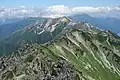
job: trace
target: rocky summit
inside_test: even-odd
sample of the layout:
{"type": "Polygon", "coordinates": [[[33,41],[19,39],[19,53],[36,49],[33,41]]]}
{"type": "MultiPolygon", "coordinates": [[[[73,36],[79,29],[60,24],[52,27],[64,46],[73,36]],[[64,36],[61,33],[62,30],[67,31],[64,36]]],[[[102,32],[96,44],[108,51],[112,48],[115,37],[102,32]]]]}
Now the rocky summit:
{"type": "Polygon", "coordinates": [[[4,48],[2,47],[0,49],[2,49],[3,50],[4,54],[6,50],[8,51],[6,54],[8,55],[2,55],[0,58],[0,80],[120,80],[120,37],[116,34],[110,31],[105,31],[92,26],[88,23],[75,21],[67,17],[61,17],[63,18],[48,19],[41,22],[36,23],[33,25],[26,27],[22,30],[16,32],[11,35],[3,41],[2,41],[0,46],[4,45],[4,48]],[[11,52],[10,53],[8,49],[11,47],[10,46],[14,46],[11,52]],[[11,45],[9,46],[5,46],[9,43],[11,45]]]}

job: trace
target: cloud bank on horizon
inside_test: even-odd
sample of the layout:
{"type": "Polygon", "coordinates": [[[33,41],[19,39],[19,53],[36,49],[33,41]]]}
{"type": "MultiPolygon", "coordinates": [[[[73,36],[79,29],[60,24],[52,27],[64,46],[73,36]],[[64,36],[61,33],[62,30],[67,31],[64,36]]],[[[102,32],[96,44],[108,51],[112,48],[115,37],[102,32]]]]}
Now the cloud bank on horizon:
{"type": "Polygon", "coordinates": [[[91,6],[81,7],[78,6],[74,7],[70,7],[62,5],[53,5],[55,6],[51,6],[44,8],[33,8],[35,7],[31,8],[27,8],[23,6],[22,6],[19,8],[7,8],[1,7],[0,10],[0,18],[6,18],[21,17],[48,17],[53,18],[57,17],[66,16],[77,14],[88,14],[94,16],[94,15],[97,16],[105,16],[114,17],[118,17],[116,18],[120,17],[120,8],[119,6],[109,7],[89,7],[91,6]]]}

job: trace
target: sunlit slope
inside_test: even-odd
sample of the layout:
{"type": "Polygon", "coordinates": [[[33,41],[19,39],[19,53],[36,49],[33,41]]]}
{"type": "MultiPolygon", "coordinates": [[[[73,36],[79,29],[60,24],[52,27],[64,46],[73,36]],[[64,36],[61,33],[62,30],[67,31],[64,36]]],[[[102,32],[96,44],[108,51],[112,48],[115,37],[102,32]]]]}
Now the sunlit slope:
{"type": "Polygon", "coordinates": [[[89,26],[86,24],[79,24],[79,27],[78,25],[74,26],[75,27],[69,30],[69,31],[64,33],[60,38],[56,40],[51,43],[45,45],[46,47],[47,48],[43,51],[47,53],[48,51],[52,52],[49,54],[51,55],[51,53],[58,56],[61,57],[72,64],[75,65],[76,69],[80,72],[82,73],[79,73],[85,77],[85,79],[92,80],[115,80],[120,79],[120,43],[120,39],[118,36],[117,38],[109,31],[107,32],[98,30],[91,27],[86,27],[85,29],[85,26],[89,26]]]}

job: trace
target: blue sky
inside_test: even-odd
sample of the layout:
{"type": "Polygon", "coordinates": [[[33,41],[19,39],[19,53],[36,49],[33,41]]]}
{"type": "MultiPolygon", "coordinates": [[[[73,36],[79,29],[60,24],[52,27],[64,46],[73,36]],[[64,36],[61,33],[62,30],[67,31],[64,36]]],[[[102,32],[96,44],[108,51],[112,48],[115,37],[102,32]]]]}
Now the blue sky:
{"type": "Polygon", "coordinates": [[[0,0],[0,6],[11,7],[18,7],[22,5],[28,7],[44,7],[54,5],[58,5],[73,6],[113,6],[120,5],[120,0],[0,0]]]}

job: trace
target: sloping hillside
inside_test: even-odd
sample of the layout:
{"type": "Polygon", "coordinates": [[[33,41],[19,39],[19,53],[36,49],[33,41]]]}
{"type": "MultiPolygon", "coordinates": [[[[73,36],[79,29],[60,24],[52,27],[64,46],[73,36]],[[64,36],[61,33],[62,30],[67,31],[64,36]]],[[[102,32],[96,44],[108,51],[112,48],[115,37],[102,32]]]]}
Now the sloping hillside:
{"type": "Polygon", "coordinates": [[[37,80],[35,79],[44,80],[94,80],[119,80],[120,78],[120,37],[110,31],[102,31],[93,27],[87,23],[81,22],[77,22],[79,23],[71,24],[67,25],[57,36],[53,40],[46,43],[40,45],[38,44],[31,45],[27,44],[23,46],[25,47],[19,49],[14,53],[9,56],[3,57],[1,57],[1,70],[0,75],[1,73],[1,79],[10,80],[28,80],[26,79],[33,80],[37,80]]]}

